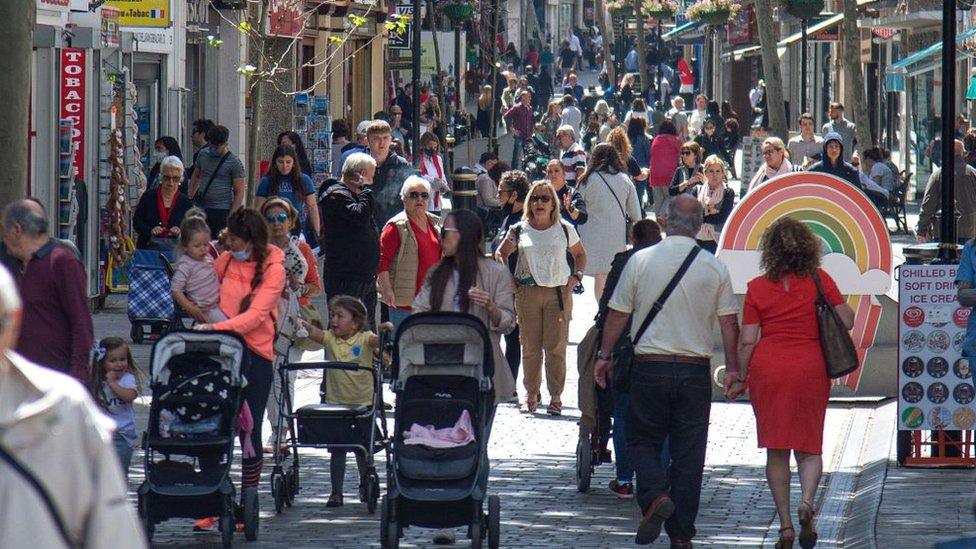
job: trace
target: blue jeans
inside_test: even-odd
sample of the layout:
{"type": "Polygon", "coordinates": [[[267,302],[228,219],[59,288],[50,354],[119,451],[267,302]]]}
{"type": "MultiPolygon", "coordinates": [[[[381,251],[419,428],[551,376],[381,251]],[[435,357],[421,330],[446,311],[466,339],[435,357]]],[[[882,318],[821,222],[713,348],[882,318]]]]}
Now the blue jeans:
{"type": "Polygon", "coordinates": [[[636,495],[641,509],[647,509],[658,496],[667,495],[674,501],[675,511],[664,525],[670,539],[691,540],[695,535],[695,522],[699,508],[711,402],[711,381],[707,366],[686,363],[653,361],[635,363],[630,377],[630,403],[627,420],[626,433],[629,453],[637,478],[636,495]],[[668,467],[664,467],[662,456],[667,438],[672,459],[668,467]]]}
{"type": "Polygon", "coordinates": [[[523,153],[524,144],[525,140],[523,137],[513,137],[513,149],[511,167],[512,170],[515,170],[519,168],[521,157],[523,153]]]}
{"type": "Polygon", "coordinates": [[[113,436],[113,444],[119,459],[124,474],[127,480],[128,478],[128,472],[130,467],[133,454],[133,449],[130,443],[120,434],[117,431],[113,436]]]}
{"type": "Polygon", "coordinates": [[[619,483],[633,483],[634,471],[626,445],[626,418],[629,405],[629,393],[613,390],[613,419],[612,436],[615,454],[616,478],[619,483]]]}

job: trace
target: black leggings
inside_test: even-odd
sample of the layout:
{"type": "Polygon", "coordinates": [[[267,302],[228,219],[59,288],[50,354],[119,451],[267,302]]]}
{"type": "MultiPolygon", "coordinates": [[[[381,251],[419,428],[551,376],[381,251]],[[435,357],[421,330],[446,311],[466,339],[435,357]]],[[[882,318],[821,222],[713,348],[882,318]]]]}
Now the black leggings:
{"type": "Polygon", "coordinates": [[[255,457],[242,459],[242,487],[258,486],[263,460],[262,427],[265,413],[271,389],[274,372],[271,361],[260,356],[248,349],[247,354],[248,367],[243,372],[247,382],[243,395],[249,407],[253,420],[254,425],[251,434],[251,442],[257,455],[255,457]]]}
{"type": "MultiPolygon", "coordinates": [[[[343,489],[346,467],[346,461],[348,450],[330,450],[331,457],[330,464],[331,493],[335,495],[342,495],[343,489]]],[[[351,450],[356,458],[360,481],[365,473],[365,464],[366,466],[365,454],[359,450],[351,450]]]]}

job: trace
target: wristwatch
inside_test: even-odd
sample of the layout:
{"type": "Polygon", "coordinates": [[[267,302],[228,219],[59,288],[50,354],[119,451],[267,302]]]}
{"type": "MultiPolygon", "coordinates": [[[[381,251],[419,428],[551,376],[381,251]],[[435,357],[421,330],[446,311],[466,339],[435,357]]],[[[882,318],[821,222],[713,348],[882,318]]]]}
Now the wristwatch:
{"type": "Polygon", "coordinates": [[[571,275],[577,278],[578,282],[582,283],[583,274],[582,271],[578,271],[574,273],[571,275]]]}
{"type": "Polygon", "coordinates": [[[608,360],[612,359],[610,354],[606,354],[599,350],[596,354],[596,358],[599,360],[608,360]]]}

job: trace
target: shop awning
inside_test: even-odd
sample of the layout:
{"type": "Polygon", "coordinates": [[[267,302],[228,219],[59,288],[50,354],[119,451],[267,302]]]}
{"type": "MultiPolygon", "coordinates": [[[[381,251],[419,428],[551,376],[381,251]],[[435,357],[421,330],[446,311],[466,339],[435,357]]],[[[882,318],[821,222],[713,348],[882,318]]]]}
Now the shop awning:
{"type": "Polygon", "coordinates": [[[741,58],[759,54],[761,50],[761,46],[757,44],[752,45],[747,45],[738,47],[729,51],[724,52],[721,57],[725,58],[730,57],[736,60],[740,60],[741,58]]]}
{"type": "MultiPolygon", "coordinates": [[[[807,36],[809,40],[815,35],[832,28],[838,25],[843,20],[844,14],[840,13],[807,27],[807,36]]],[[[798,42],[802,39],[802,31],[793,34],[777,43],[778,47],[785,47],[798,42]]]]}
{"type": "MultiPolygon", "coordinates": [[[[930,61],[924,65],[925,70],[941,65],[941,60],[940,55],[943,48],[943,42],[939,41],[924,49],[911,54],[887,67],[886,72],[889,74],[903,74],[923,72],[925,71],[914,71],[915,66],[924,61],[930,61]]],[[[976,28],[971,28],[958,35],[956,39],[957,44],[961,43],[970,38],[976,35],[976,28]]],[[[966,54],[959,53],[960,57],[966,54]]]]}
{"type": "Polygon", "coordinates": [[[696,29],[703,23],[699,20],[694,20],[683,23],[677,26],[673,29],[661,35],[663,40],[670,40],[678,38],[681,35],[696,29]]]}

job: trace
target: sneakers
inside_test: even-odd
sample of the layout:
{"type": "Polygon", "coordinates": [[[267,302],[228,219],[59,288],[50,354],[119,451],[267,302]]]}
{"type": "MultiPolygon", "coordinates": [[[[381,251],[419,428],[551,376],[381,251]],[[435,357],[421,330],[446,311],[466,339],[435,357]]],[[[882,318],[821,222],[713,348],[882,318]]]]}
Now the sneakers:
{"type": "Polygon", "coordinates": [[[638,528],[635,539],[635,544],[640,545],[647,545],[655,541],[660,535],[663,524],[673,513],[675,508],[674,504],[670,497],[663,495],[653,501],[644,513],[643,517],[638,528]]]}
{"type": "Polygon", "coordinates": [[[633,484],[629,482],[621,482],[617,480],[612,480],[609,484],[609,488],[619,499],[632,499],[634,496],[634,491],[633,484]]]}

